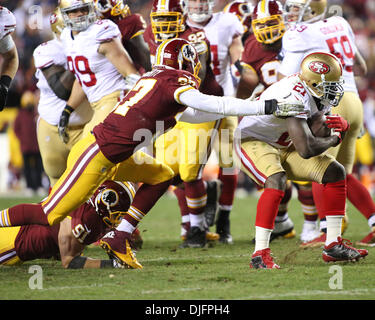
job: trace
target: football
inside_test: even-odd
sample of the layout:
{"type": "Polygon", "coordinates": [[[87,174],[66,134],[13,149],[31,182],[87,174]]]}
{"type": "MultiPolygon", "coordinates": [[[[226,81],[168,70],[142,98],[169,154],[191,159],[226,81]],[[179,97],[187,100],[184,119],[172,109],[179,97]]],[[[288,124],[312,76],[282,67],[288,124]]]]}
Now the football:
{"type": "Polygon", "coordinates": [[[326,119],[325,115],[319,112],[311,116],[307,121],[308,124],[313,135],[317,137],[327,137],[331,135],[331,129],[327,127],[325,123],[326,119]]]}

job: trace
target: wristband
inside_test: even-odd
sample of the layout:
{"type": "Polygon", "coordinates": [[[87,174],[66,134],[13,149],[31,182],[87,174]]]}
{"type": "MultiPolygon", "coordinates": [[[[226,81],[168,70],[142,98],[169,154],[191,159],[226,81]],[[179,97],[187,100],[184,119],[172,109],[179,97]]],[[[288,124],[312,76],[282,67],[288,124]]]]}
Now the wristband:
{"type": "Polygon", "coordinates": [[[264,103],[264,114],[268,115],[272,114],[276,111],[277,107],[277,100],[273,99],[271,100],[265,100],[264,103]]]}
{"type": "Polygon", "coordinates": [[[8,88],[9,88],[12,80],[12,78],[6,75],[4,75],[0,77],[0,83],[4,85],[8,88]]]}
{"type": "Polygon", "coordinates": [[[75,109],[68,105],[66,105],[64,109],[64,111],[65,111],[70,114],[75,111],[75,109]]]}
{"type": "Polygon", "coordinates": [[[86,263],[87,257],[79,256],[75,256],[70,262],[68,266],[69,269],[82,269],[86,263]]]}

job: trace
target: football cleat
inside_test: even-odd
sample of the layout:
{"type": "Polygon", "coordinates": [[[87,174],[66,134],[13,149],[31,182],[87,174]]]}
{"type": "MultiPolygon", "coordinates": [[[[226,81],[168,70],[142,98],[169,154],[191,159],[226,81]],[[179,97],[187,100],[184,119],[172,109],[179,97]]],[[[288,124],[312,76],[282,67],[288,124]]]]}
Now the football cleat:
{"type": "Polygon", "coordinates": [[[206,235],[206,230],[202,230],[198,227],[194,226],[192,227],[191,227],[187,233],[186,238],[186,240],[179,246],[182,248],[204,248],[207,242],[206,235]]]}
{"type": "Polygon", "coordinates": [[[221,194],[222,188],[222,182],[219,180],[214,180],[210,181],[206,181],[207,185],[206,191],[207,193],[207,201],[206,206],[204,211],[204,215],[207,226],[211,227],[212,226],[214,225],[216,215],[217,215],[219,208],[219,204],[218,202],[221,194]]]}
{"type": "Polygon", "coordinates": [[[256,251],[252,256],[251,259],[250,264],[250,268],[259,269],[280,269],[280,266],[275,263],[274,262],[272,257],[271,254],[270,248],[266,248],[266,249],[256,251]]]}
{"type": "Polygon", "coordinates": [[[363,249],[358,250],[355,248],[350,246],[351,242],[338,236],[337,241],[336,241],[327,246],[324,246],[322,257],[325,262],[349,261],[357,261],[361,258],[363,258],[368,255],[368,251],[363,249]]]}
{"type": "Polygon", "coordinates": [[[326,240],[326,233],[322,232],[321,231],[320,235],[313,239],[309,241],[305,242],[300,245],[301,248],[311,248],[320,247],[324,245],[326,240]]]}
{"type": "Polygon", "coordinates": [[[220,236],[219,241],[220,242],[224,244],[233,244],[233,239],[230,233],[230,226],[229,213],[228,211],[220,210],[218,213],[218,217],[216,223],[216,230],[218,235],[220,236]]]}
{"type": "MultiPolygon", "coordinates": [[[[206,240],[209,241],[218,241],[220,237],[219,234],[213,232],[207,231],[206,232],[206,240]]],[[[185,241],[187,239],[187,235],[186,234],[182,234],[184,235],[181,235],[181,240],[185,241]]]]}
{"type": "Polygon", "coordinates": [[[275,225],[270,237],[270,242],[279,237],[290,238],[291,238],[295,237],[296,233],[294,229],[294,224],[291,219],[288,216],[285,220],[277,222],[275,222],[275,225]]]}
{"type": "Polygon", "coordinates": [[[372,231],[361,240],[357,242],[358,245],[365,246],[374,247],[375,245],[375,227],[374,227],[370,230],[372,231]]]}
{"type": "Polygon", "coordinates": [[[106,252],[110,258],[116,260],[126,268],[137,269],[142,269],[143,267],[138,261],[135,256],[132,250],[132,235],[126,232],[115,230],[107,233],[100,241],[100,245],[106,252]]]}

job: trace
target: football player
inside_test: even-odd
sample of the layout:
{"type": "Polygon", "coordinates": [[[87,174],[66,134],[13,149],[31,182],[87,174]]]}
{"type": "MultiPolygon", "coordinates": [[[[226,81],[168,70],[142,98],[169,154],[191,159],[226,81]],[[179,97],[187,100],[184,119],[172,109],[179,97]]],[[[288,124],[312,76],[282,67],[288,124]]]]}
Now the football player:
{"type": "Polygon", "coordinates": [[[54,39],[41,44],[34,51],[33,56],[36,69],[37,86],[40,91],[40,96],[38,106],[39,119],[38,120],[37,133],[38,143],[43,163],[44,170],[49,178],[51,188],[65,171],[67,157],[71,148],[81,137],[84,126],[91,118],[93,113],[91,107],[86,99],[75,111],[70,118],[68,127],[70,138],[65,144],[60,138],[58,131],[58,125],[60,116],[66,105],[66,101],[69,99],[75,76],[67,69],[67,63],[60,37],[64,25],[60,11],[57,7],[50,17],[50,25],[54,35],[54,39]]]}
{"type": "Polygon", "coordinates": [[[117,225],[121,219],[121,215],[127,211],[134,197],[135,190],[131,183],[126,182],[106,181],[101,185],[90,199],[73,212],[59,224],[52,226],[47,226],[31,225],[18,227],[4,228],[0,229],[0,264],[10,266],[18,265],[23,262],[38,259],[56,258],[60,260],[64,268],[74,269],[87,268],[128,267],[115,259],[109,260],[93,259],[82,255],[84,248],[98,240],[117,225]]]}
{"type": "Polygon", "coordinates": [[[88,200],[101,183],[109,179],[120,181],[144,182],[137,191],[131,206],[114,232],[102,238],[101,243],[106,250],[134,268],[140,268],[138,261],[133,261],[133,254],[129,244],[131,235],[138,224],[172,183],[174,172],[162,163],[152,172],[145,170],[146,163],[155,163],[153,158],[135,151],[141,147],[149,145],[155,134],[171,128],[176,124],[176,119],[189,122],[212,121],[228,115],[234,116],[272,114],[279,116],[297,115],[304,109],[300,101],[269,100],[265,101],[261,100],[253,101],[237,99],[232,97],[218,97],[201,93],[198,89],[200,80],[198,76],[200,65],[196,49],[185,40],[176,38],[162,42],[157,51],[155,64],[152,71],[143,75],[136,84],[114,108],[104,121],[97,125],[90,134],[73,146],[68,158],[67,169],[51,190],[50,195],[40,204],[22,204],[0,211],[0,227],[9,227],[29,224],[54,225],[60,222],[72,211],[88,200]],[[139,156],[130,163],[131,155],[139,156]]]}
{"type": "MultiPolygon", "coordinates": [[[[174,193],[177,197],[182,217],[181,237],[184,241],[182,246],[195,247],[202,247],[206,244],[206,240],[217,240],[219,236],[207,230],[204,224],[204,210],[210,203],[211,199],[215,197],[216,192],[210,192],[217,186],[216,182],[204,182],[202,178],[202,172],[210,152],[211,142],[215,137],[216,132],[221,124],[221,120],[211,122],[194,124],[179,121],[174,128],[155,141],[156,158],[171,167],[183,182],[183,186],[174,188],[174,193]],[[177,143],[179,155],[171,154],[170,150],[177,143]]],[[[218,96],[223,96],[223,90],[216,81],[210,63],[210,47],[203,30],[189,27],[186,23],[185,13],[180,0],[172,0],[165,2],[161,0],[154,0],[151,15],[151,23],[146,30],[145,38],[150,48],[151,56],[154,63],[158,45],[165,39],[178,37],[189,41],[197,50],[201,66],[199,76],[201,83],[199,89],[202,93],[218,96]]]]}
{"type": "Polygon", "coordinates": [[[314,137],[307,123],[307,119],[319,112],[324,114],[329,112],[330,108],[338,105],[344,92],[342,85],[342,67],[340,62],[334,55],[320,52],[313,52],[304,58],[300,67],[300,72],[275,83],[263,92],[260,97],[264,99],[271,96],[298,99],[304,103],[306,111],[294,117],[278,118],[271,115],[259,117],[243,117],[237,129],[240,142],[236,143],[235,148],[242,170],[258,184],[265,188],[258,201],[255,225],[255,249],[252,255],[250,263],[250,268],[280,268],[272,259],[269,245],[270,239],[279,205],[284,195],[287,180],[315,181],[323,187],[322,208],[327,220],[327,235],[322,255],[324,261],[347,261],[356,260],[367,255],[367,250],[358,250],[347,245],[341,237],[341,222],[345,213],[346,191],[346,179],[344,167],[332,157],[323,152],[341,143],[345,133],[349,128],[347,121],[339,116],[332,117],[334,134],[323,137],[314,137]]]}
{"type": "MultiPolygon", "coordinates": [[[[186,0],[187,20],[187,24],[192,27],[203,29],[210,44],[211,58],[211,65],[217,81],[223,89],[224,95],[229,96],[235,96],[235,82],[232,75],[232,65],[238,66],[243,47],[241,39],[244,32],[244,27],[235,15],[229,13],[221,12],[213,13],[214,0],[186,0]]],[[[220,241],[224,243],[233,244],[233,239],[230,232],[230,221],[229,217],[233,204],[238,177],[238,172],[233,166],[233,156],[232,152],[233,140],[233,134],[238,122],[237,118],[230,117],[223,120],[218,134],[219,138],[226,135],[228,137],[226,142],[220,141],[220,149],[218,153],[219,165],[219,171],[218,178],[222,183],[222,191],[219,200],[219,209],[216,221],[216,231],[220,236],[220,241]]],[[[210,206],[205,213],[207,217],[211,217],[215,215],[210,206]]],[[[213,217],[207,220],[214,220],[213,217]]]]}
{"type": "MultiPolygon", "coordinates": [[[[318,50],[336,55],[340,60],[343,66],[344,88],[345,92],[339,106],[334,110],[349,122],[350,127],[343,143],[327,151],[333,156],[344,166],[347,174],[348,198],[367,219],[370,227],[374,227],[375,214],[375,205],[367,189],[362,186],[360,182],[352,173],[355,151],[356,141],[363,123],[363,106],[358,94],[353,71],[356,65],[362,70],[363,75],[366,71],[366,64],[356,46],[353,32],[349,24],[343,17],[337,16],[325,17],[327,6],[327,0],[288,0],[285,4],[286,21],[290,21],[290,27],[283,37],[283,60],[279,70],[279,77],[288,76],[296,72],[299,64],[305,55],[314,50],[318,50]]],[[[313,184],[314,201],[319,212],[321,212],[319,206],[322,189],[319,185],[313,184]]],[[[324,216],[319,213],[321,223],[320,229],[325,230],[324,216]]],[[[325,233],[313,241],[319,243],[324,242],[325,233]]]]}
{"type": "Polygon", "coordinates": [[[119,100],[124,91],[130,89],[139,77],[138,72],[121,42],[121,35],[119,29],[115,23],[107,19],[98,19],[93,0],[61,0],[59,6],[65,26],[60,38],[67,58],[68,68],[76,77],[70,97],[61,115],[59,123],[59,133],[64,142],[68,141],[67,127],[71,114],[86,96],[94,112],[90,121],[85,125],[82,137],[87,136],[96,124],[103,120],[119,100]]]}
{"type": "Polygon", "coordinates": [[[129,54],[135,65],[140,73],[143,73],[151,70],[150,55],[149,49],[143,38],[143,34],[146,27],[146,23],[141,15],[137,14],[133,14],[123,0],[94,0],[95,6],[101,18],[105,19],[109,19],[116,23],[121,33],[122,41],[123,46],[129,54]]]}
{"type": "MultiPolygon", "coordinates": [[[[282,42],[282,38],[286,30],[286,27],[283,20],[283,11],[281,3],[273,0],[262,0],[257,5],[254,10],[252,17],[252,27],[253,33],[245,43],[241,61],[242,70],[241,77],[237,93],[237,97],[246,98],[253,94],[258,95],[266,88],[277,81],[277,71],[280,65],[280,54],[282,42]]],[[[315,229],[318,216],[314,203],[311,188],[311,183],[295,182],[298,192],[298,198],[301,203],[306,222],[300,236],[303,242],[309,241],[319,236],[320,232],[315,229]],[[310,232],[310,226],[314,226],[310,232]]],[[[271,236],[271,240],[279,236],[290,238],[295,236],[294,224],[287,214],[288,204],[292,194],[292,185],[289,180],[285,191],[285,195],[280,204],[279,211],[275,221],[275,227],[271,236]]]]}
{"type": "Polygon", "coordinates": [[[0,6],[0,54],[3,60],[1,65],[0,84],[0,112],[5,107],[8,91],[12,81],[18,69],[19,61],[17,49],[11,35],[15,31],[16,25],[16,20],[14,16],[11,11],[4,7],[0,6]]]}

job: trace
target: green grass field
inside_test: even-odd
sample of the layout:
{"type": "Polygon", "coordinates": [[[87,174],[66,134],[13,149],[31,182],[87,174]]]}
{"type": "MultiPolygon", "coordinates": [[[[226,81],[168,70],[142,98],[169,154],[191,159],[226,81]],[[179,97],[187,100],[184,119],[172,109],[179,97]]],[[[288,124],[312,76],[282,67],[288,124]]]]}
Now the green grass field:
{"type": "MultiPolygon", "coordinates": [[[[251,243],[254,233],[254,222],[257,199],[253,197],[242,199],[236,199],[231,217],[234,245],[230,246],[216,244],[203,249],[179,249],[180,218],[176,199],[164,196],[146,217],[140,226],[145,245],[137,254],[137,259],[145,266],[143,270],[104,269],[100,270],[63,270],[59,261],[45,260],[38,260],[27,262],[17,267],[0,267],[0,300],[103,300],[260,300],[348,300],[369,300],[375,298],[375,279],[374,275],[375,257],[375,249],[369,248],[369,257],[357,263],[337,264],[342,275],[342,288],[330,288],[330,283],[338,284],[334,277],[338,272],[329,268],[335,265],[324,263],[321,257],[321,249],[299,249],[299,235],[303,219],[298,201],[293,199],[289,208],[289,215],[293,219],[298,236],[293,239],[277,239],[270,244],[276,262],[283,268],[279,270],[253,270],[249,268],[249,257],[254,248],[251,243]],[[32,265],[40,265],[43,273],[42,289],[30,289],[29,282],[32,276],[32,265]]],[[[349,227],[344,236],[354,242],[359,240],[367,234],[369,230],[366,220],[348,203],[349,227]]],[[[91,246],[84,253],[89,256],[106,258],[106,254],[99,247],[91,246]]],[[[22,202],[31,202],[30,199],[0,199],[0,209],[22,202]]]]}

